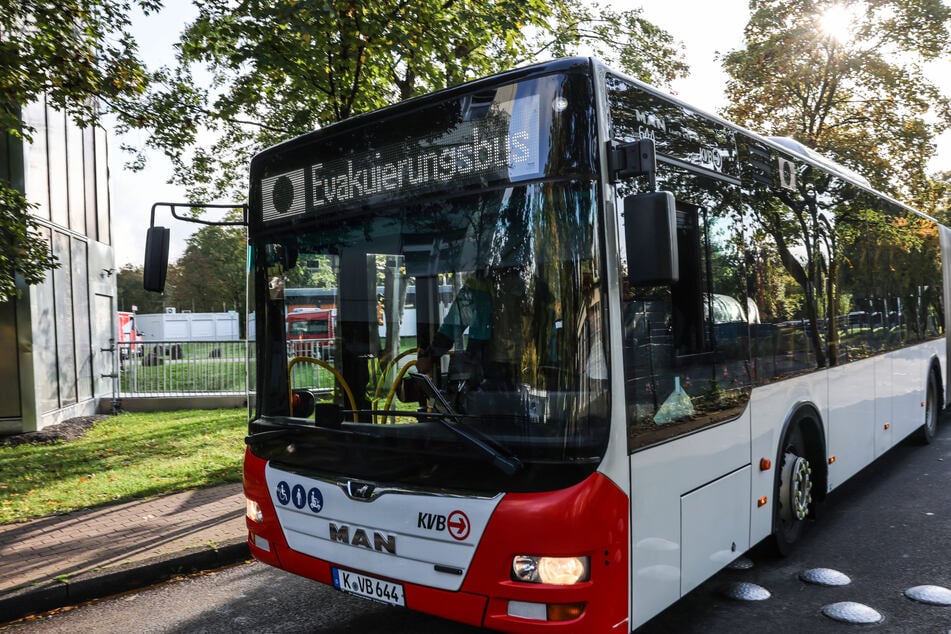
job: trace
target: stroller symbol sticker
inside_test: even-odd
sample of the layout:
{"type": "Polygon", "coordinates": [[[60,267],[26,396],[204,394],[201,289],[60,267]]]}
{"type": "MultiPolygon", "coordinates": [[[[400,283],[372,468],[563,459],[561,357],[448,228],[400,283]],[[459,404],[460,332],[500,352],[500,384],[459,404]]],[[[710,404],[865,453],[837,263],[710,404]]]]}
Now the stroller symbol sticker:
{"type": "Polygon", "coordinates": [[[323,506],[323,500],[322,495],[317,488],[310,488],[308,495],[308,505],[312,512],[319,513],[323,506]]]}

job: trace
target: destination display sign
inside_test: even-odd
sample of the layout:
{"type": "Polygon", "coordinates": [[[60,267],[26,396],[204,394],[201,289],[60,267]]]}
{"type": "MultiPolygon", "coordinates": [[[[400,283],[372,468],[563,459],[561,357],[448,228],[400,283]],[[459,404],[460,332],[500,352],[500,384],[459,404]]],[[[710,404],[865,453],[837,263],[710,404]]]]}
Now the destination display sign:
{"type": "Polygon", "coordinates": [[[261,206],[264,220],[269,221],[305,213],[321,213],[347,206],[369,203],[381,198],[410,197],[444,189],[451,183],[458,186],[502,180],[514,182],[539,177],[543,171],[539,94],[519,95],[516,86],[499,88],[494,101],[475,116],[466,117],[464,110],[455,124],[429,136],[378,147],[329,160],[319,160],[261,179],[261,206]]]}

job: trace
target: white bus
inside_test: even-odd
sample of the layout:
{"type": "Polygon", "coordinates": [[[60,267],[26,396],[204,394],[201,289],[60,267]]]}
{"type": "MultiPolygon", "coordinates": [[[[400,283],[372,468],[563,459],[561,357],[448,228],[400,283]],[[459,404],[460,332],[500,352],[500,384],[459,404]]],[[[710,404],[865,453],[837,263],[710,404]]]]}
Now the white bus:
{"type": "Polygon", "coordinates": [[[763,539],[789,550],[825,495],[912,432],[929,442],[947,395],[947,228],[868,187],[866,181],[789,141],[762,138],[587,59],[568,59],[512,71],[359,116],[265,150],[253,159],[248,211],[251,305],[256,312],[256,398],[249,425],[244,476],[250,549],[258,560],[358,595],[495,630],[631,632],[763,539]],[[337,293],[336,354],[319,369],[334,375],[333,395],[291,381],[293,366],[318,360],[287,357],[284,280],[302,259],[332,261],[337,293]],[[380,279],[415,287],[415,347],[401,351],[402,367],[380,333],[377,308],[399,305],[378,295],[380,279]],[[440,307],[439,288],[455,289],[448,313],[440,307]]]}

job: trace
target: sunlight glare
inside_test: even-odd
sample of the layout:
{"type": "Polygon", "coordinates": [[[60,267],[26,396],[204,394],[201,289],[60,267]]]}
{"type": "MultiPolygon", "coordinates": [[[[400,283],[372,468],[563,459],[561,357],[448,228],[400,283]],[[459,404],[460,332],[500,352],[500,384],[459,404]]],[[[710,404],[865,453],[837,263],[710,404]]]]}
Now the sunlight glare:
{"type": "Polygon", "coordinates": [[[854,9],[846,5],[837,3],[829,7],[819,18],[819,24],[823,33],[832,38],[840,42],[849,41],[855,12],[854,9]]]}

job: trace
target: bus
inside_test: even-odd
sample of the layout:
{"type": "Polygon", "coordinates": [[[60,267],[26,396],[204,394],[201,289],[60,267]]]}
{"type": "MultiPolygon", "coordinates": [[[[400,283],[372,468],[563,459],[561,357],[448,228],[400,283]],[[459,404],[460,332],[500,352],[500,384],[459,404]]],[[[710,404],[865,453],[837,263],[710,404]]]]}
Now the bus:
{"type": "MultiPolygon", "coordinates": [[[[792,549],[827,494],[910,434],[930,442],[947,397],[949,229],[871,188],[861,177],[790,139],[765,139],[587,58],[570,58],[512,70],[349,119],[264,150],[252,159],[247,210],[250,310],[256,311],[255,374],[244,465],[249,550],[259,561],[369,599],[503,632],[631,632],[757,544],[769,540],[783,553],[792,549]],[[336,351],[330,361],[288,357],[285,289],[309,285],[299,263],[318,261],[334,292],[336,351]],[[405,289],[415,288],[415,341],[403,346],[398,335],[405,289]],[[309,364],[332,379],[333,389],[315,390],[295,370],[309,364]],[[391,329],[378,328],[380,306],[391,329]]],[[[153,226],[150,242],[145,284],[158,287],[167,228],[153,226]]]]}
{"type": "MultiPolygon", "coordinates": [[[[333,311],[337,308],[334,303],[337,293],[336,288],[323,288],[305,287],[301,288],[287,287],[285,291],[285,300],[288,310],[288,315],[295,312],[300,312],[315,308],[333,311]]],[[[400,337],[416,337],[415,296],[415,287],[409,286],[401,292],[401,304],[399,310],[394,312],[401,316],[400,331],[400,337]]],[[[377,286],[378,307],[378,322],[380,326],[380,336],[385,336],[386,325],[384,309],[382,304],[385,288],[381,285],[377,286]]],[[[439,289],[441,305],[446,306],[450,304],[454,292],[452,286],[443,284],[439,289]]]]}

